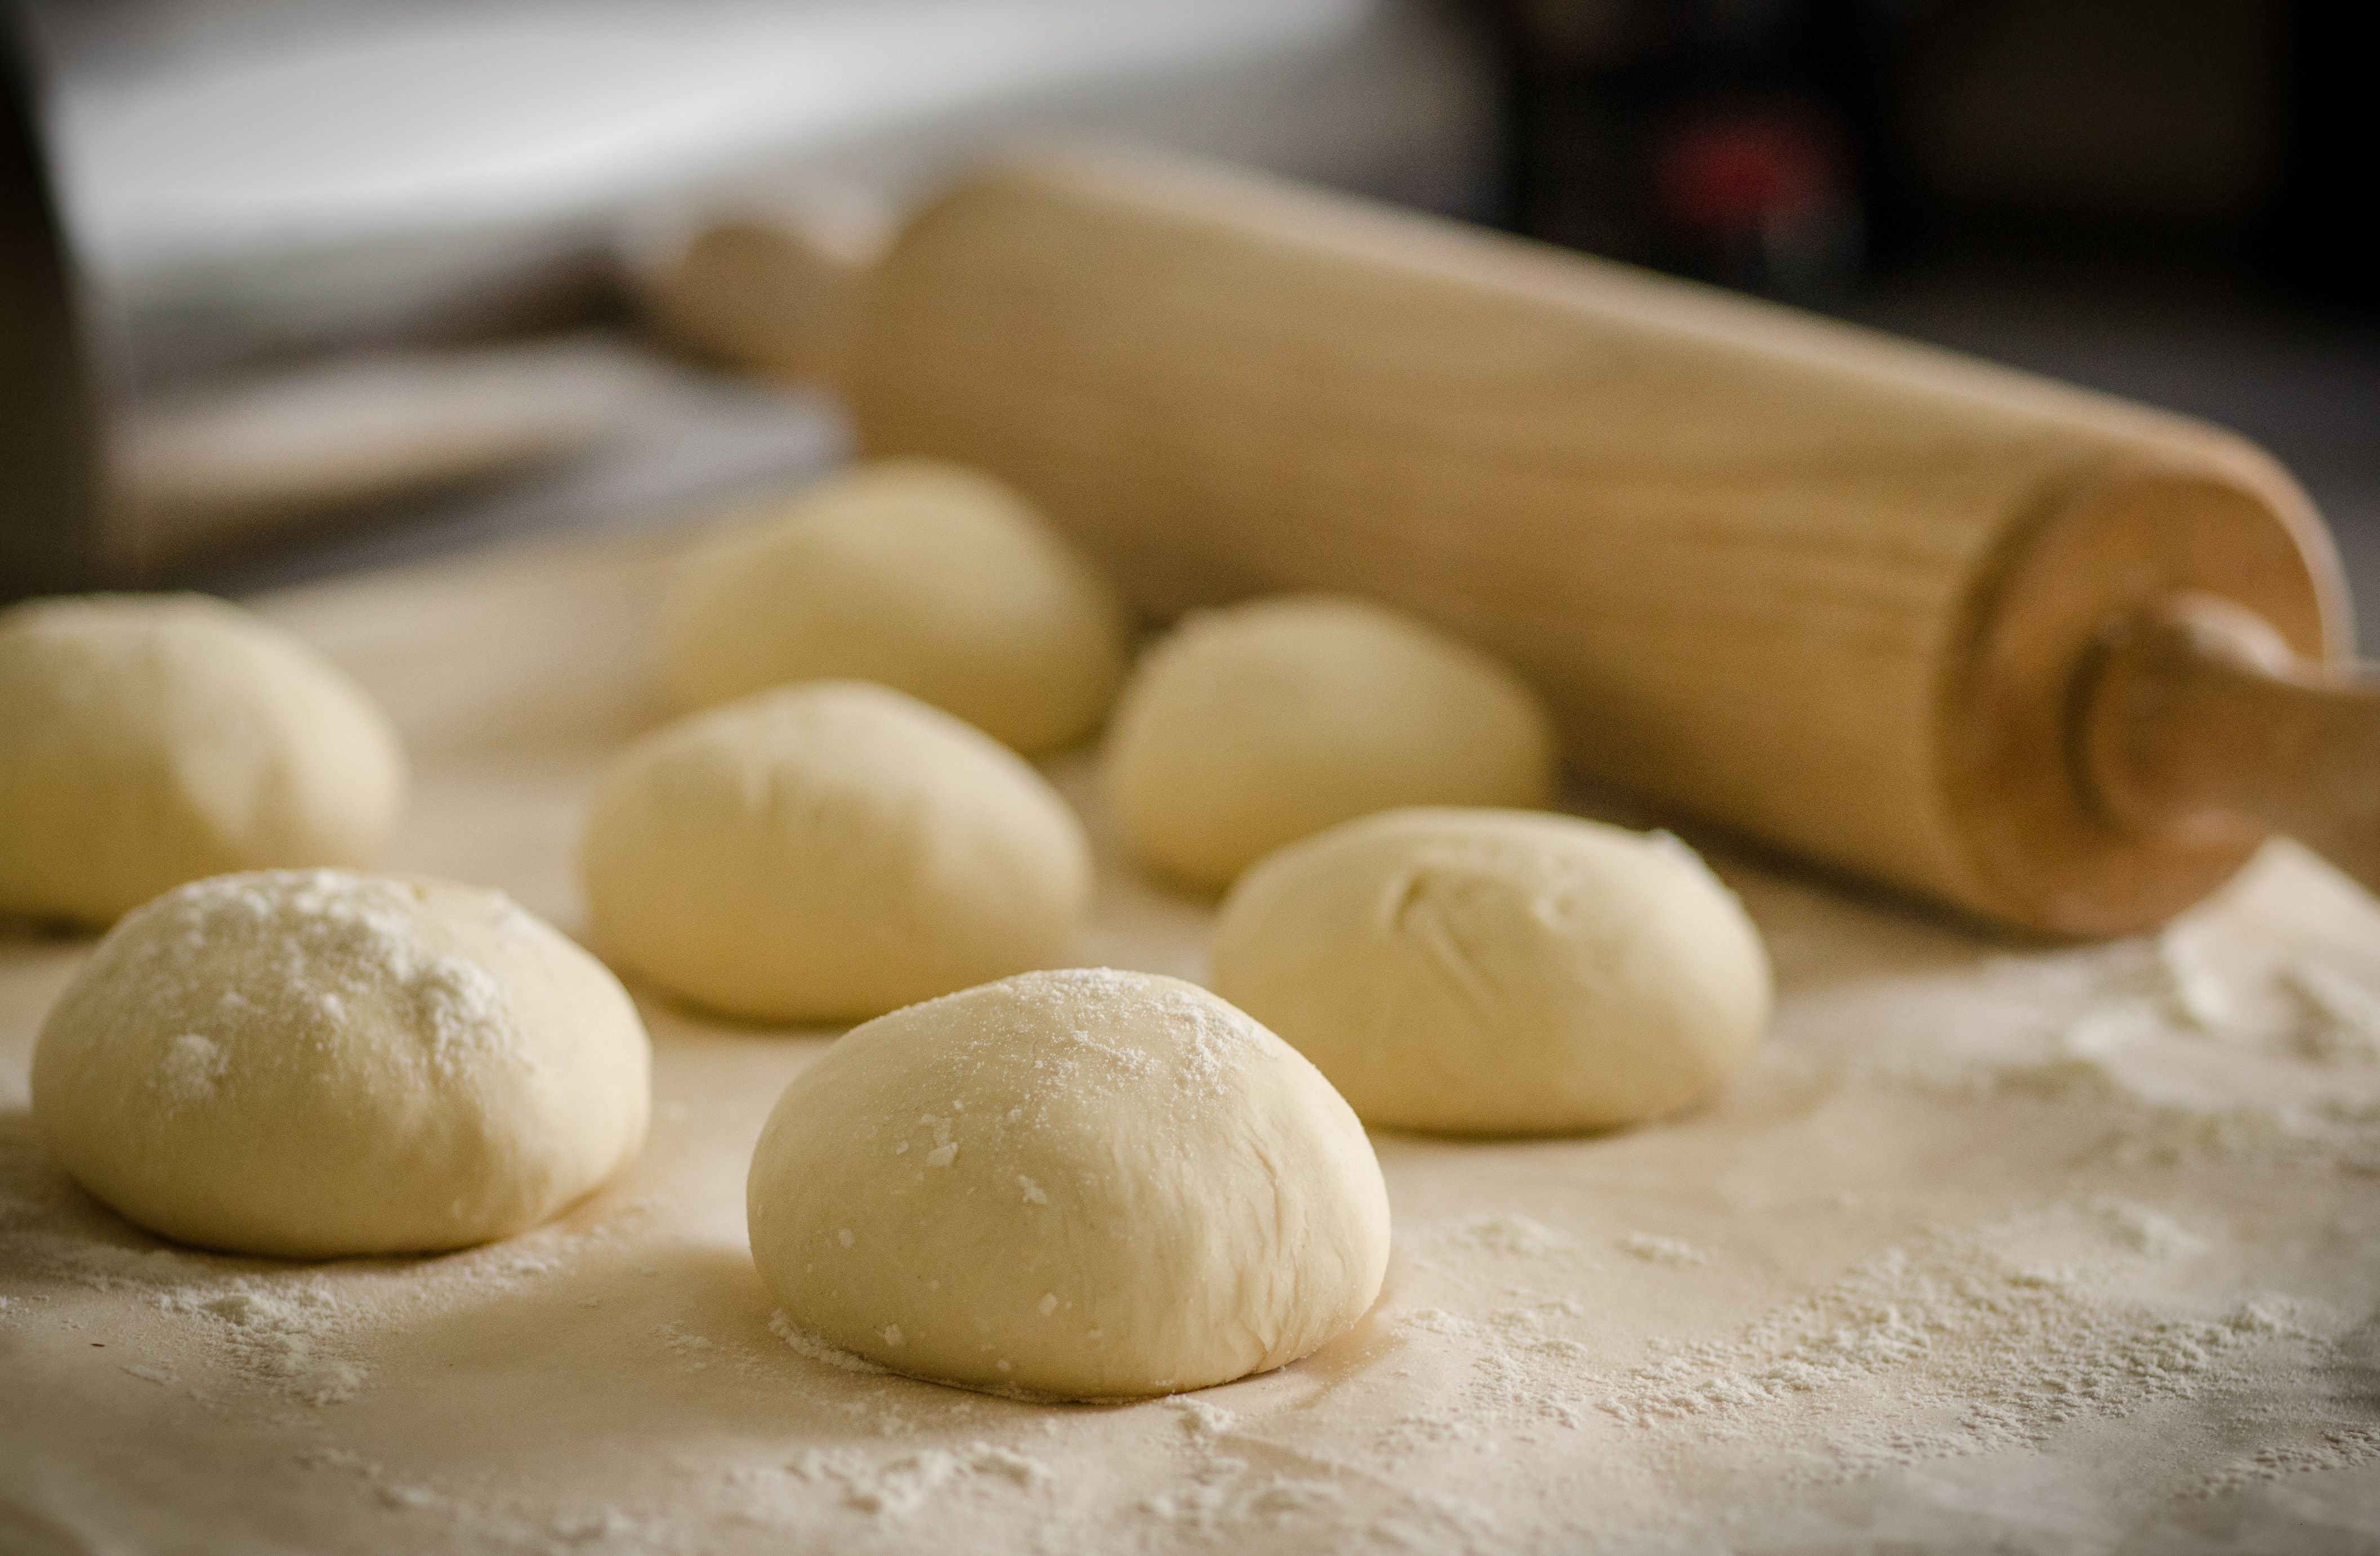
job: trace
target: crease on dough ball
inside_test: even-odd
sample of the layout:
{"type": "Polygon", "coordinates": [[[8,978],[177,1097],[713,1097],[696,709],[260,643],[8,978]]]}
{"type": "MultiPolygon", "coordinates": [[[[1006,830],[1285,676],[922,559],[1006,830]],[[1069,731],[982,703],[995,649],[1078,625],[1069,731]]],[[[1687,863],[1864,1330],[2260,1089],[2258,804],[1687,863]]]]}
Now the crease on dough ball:
{"type": "Polygon", "coordinates": [[[885,684],[940,708],[1030,756],[1083,740],[1104,718],[1123,675],[1127,649],[1127,619],[1116,592],[1090,562],[1016,492],[974,469],[921,458],[875,460],[813,487],[698,546],[683,563],[663,602],[663,658],[673,694],[684,708],[706,708],[784,683],[850,678],[885,684]]]}
{"type": "Polygon", "coordinates": [[[650,1055],[645,1031],[623,989],[601,964],[500,893],[436,881],[318,870],[235,874],[186,884],[132,912],[103,939],[45,1019],[32,1060],[32,1115],[55,1155],[83,1187],[135,1222],[184,1242],[240,1252],[302,1258],[436,1252],[516,1234],[542,1222],[612,1177],[639,1149],[648,1124],[650,1055]]]}
{"type": "Polygon", "coordinates": [[[983,734],[903,693],[864,682],[821,682],[777,689],[662,727],[621,752],[601,782],[584,831],[579,857],[598,943],[619,963],[690,1003],[747,1020],[822,1023],[862,1018],[984,980],[1062,960],[1088,909],[1093,878],[1088,844],[1071,808],[1028,763],[983,734]]]}
{"type": "Polygon", "coordinates": [[[1553,722],[1540,699],[1500,662],[1426,625],[1364,600],[1336,595],[1293,595],[1191,615],[1145,657],[1126,684],[1112,719],[1101,772],[1106,795],[1138,855],[1166,873],[1194,884],[1221,888],[1274,849],[1354,817],[1400,806],[1432,804],[1533,808],[1552,803],[1558,773],[1553,722]]]}
{"type": "Polygon", "coordinates": [[[407,764],[395,728],[358,686],[306,644],[233,604],[202,596],[122,596],[40,600],[0,612],[0,913],[103,926],[169,887],[215,874],[278,867],[370,866],[383,855],[403,811],[407,764]]]}
{"type": "Polygon", "coordinates": [[[1390,1213],[1378,1161],[1356,1117],[1311,1064],[1254,1020],[1206,991],[1172,979],[1101,968],[1026,974],[904,1009],[853,1029],[785,1088],[752,1158],[747,1201],[755,1264],[794,1331],[896,1371],[984,1391],[1064,1399],[1123,1399],[1206,1387],[1296,1361],[1354,1325],[1376,1301],[1386,1270],[1390,1213]]]}
{"type": "Polygon", "coordinates": [[[1767,1021],[1772,991],[1766,947],[1735,897],[1683,843],[1556,814],[1420,807],[1375,815],[1335,828],[1272,856],[1242,879],[1222,905],[1212,945],[1215,987],[1307,1054],[1369,1124],[1499,1135],[1584,1131],[1630,1124],[1672,1113],[1710,1097],[1742,1065],[1767,1021]]]}

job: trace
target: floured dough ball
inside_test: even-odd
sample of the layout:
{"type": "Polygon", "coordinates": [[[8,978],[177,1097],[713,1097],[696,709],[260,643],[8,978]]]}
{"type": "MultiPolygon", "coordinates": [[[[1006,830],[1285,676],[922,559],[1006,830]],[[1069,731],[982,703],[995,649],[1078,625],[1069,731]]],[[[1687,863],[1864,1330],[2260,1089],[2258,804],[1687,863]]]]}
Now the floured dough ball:
{"type": "Polygon", "coordinates": [[[584,834],[580,858],[599,944],[625,966],[691,1002],[744,1018],[813,1023],[860,1018],[1004,975],[1062,960],[1088,909],[1092,880],[1089,846],[1070,808],[1027,763],[976,729],[900,693],[864,683],[827,682],[771,691],[655,731],[619,756],[599,791],[584,834]]]}
{"type": "Polygon", "coordinates": [[[1032,973],[910,1007],[854,1029],[793,1081],[776,1105],[756,1150],[747,1188],[750,1242],[759,1273],[795,1330],[900,1372],[970,1387],[1068,1399],[1127,1398],[1204,1387],[1292,1363],[1349,1328],[1372,1306],[1383,1282],[1390,1223],[1378,1161],[1354,1112],[1307,1061],[1249,1017],[1200,989],[1169,978],[1106,969],[1032,973]]]}
{"type": "Polygon", "coordinates": [[[382,856],[401,816],[406,781],[403,753],[389,721],[346,675],[297,639],[233,605],[200,596],[99,596],[37,602],[0,612],[0,913],[102,926],[173,885],[218,873],[285,866],[370,865],[382,856]]]}
{"type": "Polygon", "coordinates": [[[1671,1113],[1713,1094],[1742,1063],[1767,1021],[1772,990],[1765,946],[1735,897],[1682,842],[1558,815],[1418,808],[1364,818],[1276,854],[1245,877],[1225,901],[1213,942],[1214,986],[1305,1052],[1371,1124],[1479,1133],[1568,1132],[1623,1125],[1671,1113]]]}
{"type": "Polygon", "coordinates": [[[1341,821],[1394,806],[1435,803],[1531,807],[1550,804],[1557,775],[1551,719],[1536,695],[1502,664],[1448,636],[1384,608],[1353,598],[1297,595],[1191,616],[1145,659],[1126,687],[1111,726],[1104,772],[1107,796],[1138,852],[1160,869],[1197,885],[1222,886],[1273,849],[1341,821]]]}
{"type": "Polygon", "coordinates": [[[602,1184],[637,1153],[647,1129],[650,1055],[645,1033],[623,989],[597,961],[497,892],[438,881],[318,870],[228,875],[184,885],[132,912],[105,937],[48,1015],[32,1058],[32,1114],[51,1149],[78,1183],[133,1222],[176,1239],[221,1249],[301,1258],[424,1252],[468,1246],[530,1228],[602,1184]]]}
{"type": "Polygon", "coordinates": [[[888,685],[944,710],[1027,755],[1063,747],[1087,737],[1105,715],[1122,675],[1126,650],[1125,615],[1111,586],[1016,493],[965,468],[916,458],[870,463],[816,487],[699,548],[686,561],[663,604],[664,659],[674,693],[685,707],[706,707],[784,683],[848,677],[888,685]]]}

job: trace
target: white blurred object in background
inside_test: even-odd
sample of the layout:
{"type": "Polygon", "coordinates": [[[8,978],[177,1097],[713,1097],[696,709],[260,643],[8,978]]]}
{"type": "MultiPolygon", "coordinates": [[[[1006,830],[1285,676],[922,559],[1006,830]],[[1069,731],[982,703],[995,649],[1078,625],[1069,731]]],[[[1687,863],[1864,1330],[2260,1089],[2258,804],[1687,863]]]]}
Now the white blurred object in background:
{"type": "Polygon", "coordinates": [[[102,310],[118,327],[117,367],[144,381],[301,344],[456,329],[533,308],[596,266],[623,226],[785,182],[843,185],[902,201],[980,148],[1026,134],[1085,133],[1196,151],[1444,208],[1474,204],[1489,182],[1493,103],[1482,54],[1441,9],[1403,0],[686,0],[322,6],[279,0],[166,0],[103,8],[43,0],[29,11],[52,75],[52,133],[71,240],[102,310]]]}

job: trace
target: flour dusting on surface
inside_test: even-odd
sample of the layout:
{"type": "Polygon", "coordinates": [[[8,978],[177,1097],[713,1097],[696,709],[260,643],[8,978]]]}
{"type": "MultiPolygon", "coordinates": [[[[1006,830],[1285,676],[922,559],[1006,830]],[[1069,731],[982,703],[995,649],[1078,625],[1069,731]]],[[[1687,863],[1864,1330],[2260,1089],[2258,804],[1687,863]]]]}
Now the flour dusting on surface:
{"type": "Polygon", "coordinates": [[[1505,1212],[1470,1219],[1447,1232],[1447,1239],[1460,1246],[1527,1258],[1536,1258],[1571,1249],[1576,1246],[1570,1237],[1538,1221],[1516,1212],[1505,1212]]]}
{"type": "Polygon", "coordinates": [[[1632,1231],[1619,1239],[1617,1246],[1623,1252],[1635,1258],[1651,1263],[1678,1267],[1698,1266],[1708,1263],[1710,1256],[1707,1252],[1678,1238],[1642,1231],[1632,1231]]]}
{"type": "Polygon", "coordinates": [[[978,1441],[953,1449],[927,1449],[879,1460],[855,1451],[808,1451],[790,1467],[799,1478],[837,1487],[846,1506],[891,1519],[906,1519],[949,1489],[972,1482],[1003,1485],[1026,1493],[1038,1492],[1057,1478],[1048,1465],[1021,1452],[978,1441]]]}
{"type": "MultiPolygon", "coordinates": [[[[91,1206],[45,1157],[23,1112],[22,1067],[0,1075],[0,1376],[16,1431],[128,1444],[105,1506],[0,1473],[0,1489],[77,1527],[129,1507],[155,1532],[198,1428],[252,1441],[241,1493],[324,1545],[458,1553],[808,1550],[1444,1552],[1851,1550],[1889,1541],[2017,1549],[2348,1548],[2380,1541],[2380,1066],[2362,1056],[2361,993],[2380,989],[2380,913],[2288,856],[2170,932],[2106,946],[2015,949],[1748,870],[1727,870],[1779,953],[1779,1020],[1729,1094],[1672,1122],[1577,1139],[1461,1141],[1376,1133],[1397,1220],[1388,1289],[1371,1315],[1306,1363],[1177,1399],[1085,1407],[985,1396],[892,1375],[776,1318],[750,1271],[739,1185],[770,1100],[826,1043],[722,1029],[651,1003],[661,1088],[691,1102],[701,1127],[663,1131],[635,1172],[666,1213],[601,1213],[451,1258],[295,1265],[213,1258],[145,1240],[91,1206]],[[44,1387],[7,1389],[31,1365],[44,1387]]],[[[1262,1039],[1169,1015],[1164,1045],[1129,1043],[1088,1013],[1122,973],[1053,976],[1070,1019],[1016,1096],[991,1101],[953,1080],[879,1123],[904,1183],[1030,1219],[1085,1203],[1084,1185],[1002,1152],[1003,1132],[1041,1127],[1050,1100],[1159,1095],[1159,1119],[1237,1103],[1262,1039]]],[[[398,997],[417,1012],[423,1084],[438,1084],[439,1003],[469,1015],[468,979],[317,988],[306,1021],[328,1024],[398,997]]],[[[155,1063],[198,1106],[240,1074],[226,1032],[242,1009],[210,991],[183,1032],[223,1049],[155,1063]]],[[[1196,970],[1200,907],[1174,903],[1145,964],[1196,970]]],[[[821,1279],[878,1236],[830,1217],[819,1243],[821,1279]]],[[[1065,1324],[1085,1295],[1054,1270],[1024,1288],[1065,1324]]],[[[54,994],[80,952],[24,952],[54,994]]],[[[1099,954],[1133,963],[1132,927],[1107,921],[1099,954]]],[[[920,1277],[954,1280],[967,1252],[920,1277]]]]}
{"type": "Polygon", "coordinates": [[[834,1346],[818,1335],[795,1324],[782,1308],[771,1313],[769,1329],[797,1354],[811,1360],[848,1373],[885,1375],[889,1370],[875,1363],[834,1346]]]}

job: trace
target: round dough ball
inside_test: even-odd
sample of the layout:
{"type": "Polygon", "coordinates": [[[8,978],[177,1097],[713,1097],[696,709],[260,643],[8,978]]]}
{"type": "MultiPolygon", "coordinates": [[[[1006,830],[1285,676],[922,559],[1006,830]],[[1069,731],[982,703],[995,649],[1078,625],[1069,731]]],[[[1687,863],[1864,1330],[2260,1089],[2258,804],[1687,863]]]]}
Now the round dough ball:
{"type": "Polygon", "coordinates": [[[1028,755],[1083,740],[1104,717],[1123,674],[1127,646],[1125,616],[1111,586],[1018,494],[969,468],[911,458],[868,464],[802,493],[771,513],[700,546],[685,563],[664,602],[664,658],[673,690],[684,707],[703,708],[784,683],[839,678],[878,681],[938,706],[1028,755]]]}
{"type": "Polygon", "coordinates": [[[691,1002],[747,1019],[819,1023],[861,1018],[1014,972],[1062,961],[1087,911],[1093,879],[1088,844],[1070,808],[1027,763],[978,731],[898,692],[866,683],[826,682],[780,689],[675,723],[643,738],[618,757],[597,795],[580,854],[598,942],[627,966],[691,1002]]]}
{"type": "Polygon", "coordinates": [[[509,1235],[539,1223],[607,1180],[638,1150],[648,1123],[650,1055],[646,1035],[624,990],[596,960],[497,892],[444,882],[318,870],[227,875],[184,885],[132,912],[103,939],[47,1017],[32,1058],[32,1113],[50,1148],[78,1183],[132,1221],[177,1240],[239,1252],[310,1258],[439,1251],[509,1235]]]}
{"type": "Polygon", "coordinates": [[[1378,1163],[1354,1114],[1310,1064],[1249,1017],[1192,984],[1140,973],[1082,969],[1028,974],[905,1009],[853,1030],[786,1088],[759,1138],[747,1187],[750,1241],[758,1270],[793,1324],[835,1346],[901,1372],[979,1389],[1072,1399],[1127,1398],[1206,1387],[1294,1362],[1353,1325],[1378,1297],[1387,1263],[1390,1215],[1378,1163]]]}
{"type": "Polygon", "coordinates": [[[1602,1129],[1666,1115],[1712,1095],[1742,1064],[1767,1021],[1771,993],[1766,948],[1738,901],[1689,847],[1664,833],[1642,834],[1560,815],[1418,808],[1364,818],[1281,852],[1246,875],[1224,902],[1212,949],[1216,988],[1306,1053],[1370,1124],[1458,1132],[1536,1133],[1602,1129]]]}
{"type": "Polygon", "coordinates": [[[36,602],[0,612],[0,913],[102,926],[174,885],[215,874],[272,867],[370,865],[382,857],[400,818],[406,784],[404,754],[390,723],[352,681],[303,643],[235,606],[201,596],[100,596],[36,602]]]}
{"type": "Polygon", "coordinates": [[[1359,599],[1299,595],[1193,615],[1145,659],[1126,687],[1112,724],[1104,770],[1107,796],[1139,853],[1150,863],[1192,883],[1221,887],[1274,849],[1352,818],[1395,806],[1435,803],[1536,807],[1552,802],[1557,754],[1550,718],[1536,694],[1497,661],[1426,626],[1359,599]]]}

